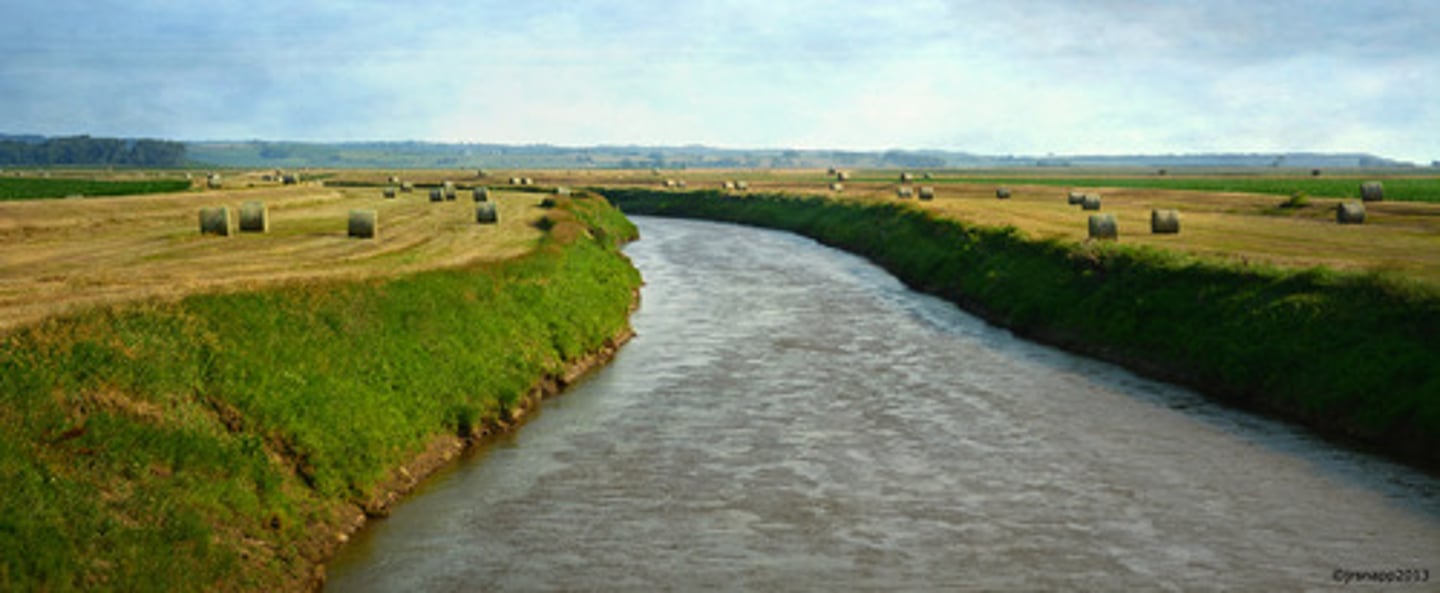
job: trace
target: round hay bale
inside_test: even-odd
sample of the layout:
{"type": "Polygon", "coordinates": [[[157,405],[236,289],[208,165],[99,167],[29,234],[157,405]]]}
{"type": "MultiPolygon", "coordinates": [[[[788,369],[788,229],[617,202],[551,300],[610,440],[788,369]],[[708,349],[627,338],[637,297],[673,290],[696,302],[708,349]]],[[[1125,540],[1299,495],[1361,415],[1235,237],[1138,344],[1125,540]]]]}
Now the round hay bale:
{"type": "Polygon", "coordinates": [[[392,186],[388,186],[382,189],[382,193],[383,197],[387,199],[394,199],[397,194],[397,188],[392,186]]]}
{"type": "Polygon", "coordinates": [[[530,185],[534,185],[534,181],[533,178],[523,177],[520,184],[529,186],[530,185]]]}
{"type": "Polygon", "coordinates": [[[1098,194],[1085,194],[1081,205],[1083,210],[1092,211],[1097,211],[1101,209],[1101,196],[1098,194]]]}
{"type": "Polygon", "coordinates": [[[230,217],[229,207],[223,207],[202,208],[199,212],[199,224],[201,234],[207,234],[221,236],[231,236],[230,217]]]}
{"type": "Polygon", "coordinates": [[[220,175],[216,174],[212,174],[207,177],[207,187],[211,189],[219,189],[222,187],[223,183],[220,175]]]}
{"type": "Polygon", "coordinates": [[[935,191],[933,187],[929,186],[923,186],[919,188],[918,199],[922,201],[929,201],[934,199],[935,195],[935,191]]]}
{"type": "Polygon", "coordinates": [[[1100,214],[1089,216],[1088,226],[1089,230],[1089,238],[1097,240],[1114,240],[1118,239],[1118,231],[1115,218],[1113,214],[1100,214]]]}
{"type": "Polygon", "coordinates": [[[437,187],[430,190],[429,197],[430,202],[443,202],[445,198],[444,197],[444,193],[442,189],[437,187]]]}
{"type": "Polygon", "coordinates": [[[1072,191],[1068,193],[1068,205],[1079,205],[1083,204],[1085,195],[1084,193],[1072,191]]]}
{"type": "Polygon", "coordinates": [[[568,187],[562,186],[556,186],[553,191],[554,195],[567,196],[571,195],[571,191],[568,187]]]}
{"type": "Polygon", "coordinates": [[[487,176],[487,172],[483,169],[477,169],[476,173],[476,177],[483,178],[487,176]]]}
{"type": "Polygon", "coordinates": [[[834,192],[844,192],[844,185],[839,182],[833,182],[829,184],[830,190],[834,192]]]}
{"type": "Polygon", "coordinates": [[[413,192],[414,188],[413,182],[406,181],[401,183],[400,188],[401,193],[409,193],[413,192]]]}
{"type": "Polygon", "coordinates": [[[676,182],[676,186],[680,188],[685,188],[687,184],[685,180],[677,180],[676,182]]]}
{"type": "Polygon", "coordinates": [[[912,174],[908,172],[902,172],[899,177],[899,181],[902,183],[908,183],[912,182],[914,178],[912,174]]]}
{"type": "Polygon", "coordinates": [[[995,192],[997,199],[1007,199],[1011,196],[1011,192],[1007,187],[1001,186],[996,189],[995,192]]]}
{"type": "Polygon", "coordinates": [[[1350,201],[1341,203],[1337,209],[1337,223],[1342,224],[1363,224],[1365,219],[1365,207],[1363,202],[1350,201]]]}
{"type": "Polygon", "coordinates": [[[378,218],[377,211],[373,210],[351,210],[349,213],[348,226],[348,237],[371,239],[375,238],[378,234],[378,218]]]}
{"type": "Polygon", "coordinates": [[[488,202],[490,197],[490,191],[484,187],[477,187],[473,189],[473,200],[478,203],[481,202],[488,202]]]}
{"type": "Polygon", "coordinates": [[[516,177],[512,177],[507,181],[511,185],[520,185],[520,178],[516,177]]]}
{"type": "Polygon", "coordinates": [[[1153,209],[1151,218],[1152,234],[1178,234],[1180,231],[1180,218],[1177,210],[1171,209],[1153,209]]]}
{"type": "Polygon", "coordinates": [[[1362,200],[1366,202],[1379,201],[1383,201],[1383,187],[1380,181],[1369,181],[1361,184],[1360,191],[1362,200]]]}
{"type": "Polygon", "coordinates": [[[665,179],[663,182],[663,187],[668,188],[672,188],[676,186],[674,180],[670,179],[665,179]]]}
{"type": "Polygon", "coordinates": [[[902,187],[897,187],[896,192],[897,198],[902,199],[907,199],[913,197],[913,188],[906,186],[900,186],[902,187]]]}
{"type": "Polygon", "coordinates": [[[740,180],[734,182],[735,189],[740,191],[744,191],[748,190],[748,182],[740,180]]]}
{"type": "Polygon", "coordinates": [[[445,200],[449,201],[453,201],[457,198],[456,185],[451,181],[445,180],[442,185],[445,200]]]}
{"type": "Polygon", "coordinates": [[[494,202],[483,202],[476,205],[476,222],[479,224],[494,224],[498,223],[498,211],[494,202]]]}
{"type": "Polygon", "coordinates": [[[841,182],[849,180],[850,176],[849,172],[843,171],[838,171],[834,174],[837,181],[841,181],[841,182]]]}
{"type": "Polygon", "coordinates": [[[399,183],[399,180],[400,181],[398,177],[392,175],[387,178],[387,183],[394,184],[399,183]]]}
{"type": "Polygon", "coordinates": [[[282,178],[282,184],[287,185],[293,185],[298,184],[299,180],[298,175],[284,175],[282,178]]]}
{"type": "Polygon", "coordinates": [[[252,232],[267,233],[269,229],[268,207],[261,201],[247,201],[242,204],[239,215],[239,231],[244,232],[252,232]]]}
{"type": "Polygon", "coordinates": [[[922,174],[922,179],[925,180],[933,180],[933,176],[930,172],[926,172],[922,174]]]}
{"type": "Polygon", "coordinates": [[[723,189],[728,191],[729,190],[733,190],[735,187],[734,182],[730,181],[724,181],[722,185],[723,189]]]}
{"type": "Polygon", "coordinates": [[[834,167],[829,167],[826,174],[829,176],[833,176],[837,174],[838,172],[836,168],[834,167]]]}
{"type": "Polygon", "coordinates": [[[1312,177],[1316,177],[1320,176],[1322,171],[1321,170],[1321,169],[1316,168],[1318,169],[1312,169],[1311,171],[1311,175],[1312,177]]]}

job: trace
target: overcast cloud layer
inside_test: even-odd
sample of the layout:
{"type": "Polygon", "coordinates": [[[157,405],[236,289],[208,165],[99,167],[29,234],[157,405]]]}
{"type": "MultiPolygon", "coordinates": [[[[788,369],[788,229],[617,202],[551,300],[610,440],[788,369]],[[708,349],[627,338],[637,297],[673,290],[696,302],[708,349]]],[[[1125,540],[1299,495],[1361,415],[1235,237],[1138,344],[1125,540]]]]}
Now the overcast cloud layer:
{"type": "Polygon", "coordinates": [[[1424,163],[1440,158],[1440,2],[1429,0],[930,1],[846,2],[772,0],[662,2],[634,1],[324,2],[144,0],[22,0],[8,3],[0,27],[0,132],[196,139],[349,140],[420,140],[578,145],[643,144],[870,149],[941,148],[991,154],[1186,153],[1220,151],[1359,151],[1424,163]]]}

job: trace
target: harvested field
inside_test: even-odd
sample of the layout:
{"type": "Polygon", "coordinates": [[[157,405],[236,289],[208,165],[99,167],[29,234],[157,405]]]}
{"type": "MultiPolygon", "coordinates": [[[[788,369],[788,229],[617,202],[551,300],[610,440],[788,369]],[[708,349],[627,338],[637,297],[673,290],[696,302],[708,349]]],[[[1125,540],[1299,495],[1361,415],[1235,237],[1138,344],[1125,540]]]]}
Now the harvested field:
{"type": "Polygon", "coordinates": [[[320,278],[363,278],[392,275],[518,256],[531,249],[543,233],[532,224],[541,217],[540,194],[495,192],[502,225],[475,226],[471,203],[427,204],[422,196],[385,200],[372,189],[341,189],[301,185],[110,198],[0,202],[0,332],[53,315],[85,307],[154,298],[171,299],[197,292],[247,289],[271,284],[320,278]],[[264,201],[269,209],[270,233],[244,233],[224,239],[199,234],[195,214],[202,207],[227,206],[237,213],[245,201],[264,201]],[[346,240],[347,216],[351,209],[376,209],[386,228],[379,239],[372,241],[346,240]]]}
{"type": "MultiPolygon", "coordinates": [[[[937,173],[933,175],[936,200],[914,204],[964,221],[987,226],[1011,226],[1034,238],[1079,242],[1087,239],[1087,214],[1066,199],[1071,191],[1103,195],[1103,212],[1114,214],[1121,229],[1149,229],[1152,209],[1176,209],[1184,214],[1184,232],[1177,234],[1130,233],[1121,237],[1120,243],[1143,245],[1235,261],[1298,267],[1324,266],[1349,271],[1380,271],[1412,278],[1440,286],[1440,202],[1390,200],[1367,203],[1365,225],[1335,225],[1337,207],[1345,199],[1311,195],[1305,208],[1279,209],[1285,197],[1272,194],[1125,186],[1156,181],[1148,178],[1087,178],[1098,185],[1059,185],[1050,180],[1038,184],[993,176],[980,177],[937,173]],[[1004,182],[1012,195],[1007,200],[995,200],[995,182],[1004,182]]],[[[867,201],[897,201],[898,173],[894,171],[858,171],[847,184],[842,198],[822,189],[828,178],[824,170],[774,170],[754,171],[716,170],[688,172],[683,176],[698,187],[715,187],[719,180],[742,174],[751,181],[751,193],[778,193],[867,201]]],[[[594,171],[567,175],[555,171],[545,177],[577,185],[641,186],[640,174],[630,171],[594,171]]],[[[1294,180],[1230,175],[1213,181],[1166,177],[1165,183],[1222,183],[1260,188],[1287,187],[1294,180]]],[[[1386,191],[1403,179],[1411,187],[1440,187],[1440,181],[1428,178],[1385,179],[1386,191]]],[[[1358,196],[1359,181],[1342,180],[1343,185],[1358,196]]]]}

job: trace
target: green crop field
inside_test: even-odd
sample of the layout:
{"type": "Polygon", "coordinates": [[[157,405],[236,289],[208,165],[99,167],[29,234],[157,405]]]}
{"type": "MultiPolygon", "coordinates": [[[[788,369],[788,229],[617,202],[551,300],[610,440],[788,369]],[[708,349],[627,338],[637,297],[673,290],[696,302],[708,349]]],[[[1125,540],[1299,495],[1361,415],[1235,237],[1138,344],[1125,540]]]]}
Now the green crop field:
{"type": "Polygon", "coordinates": [[[0,178],[0,201],[57,198],[78,195],[90,197],[97,196],[117,196],[184,191],[190,187],[189,180],[177,179],[134,181],[107,181],[72,179],[0,178]]]}

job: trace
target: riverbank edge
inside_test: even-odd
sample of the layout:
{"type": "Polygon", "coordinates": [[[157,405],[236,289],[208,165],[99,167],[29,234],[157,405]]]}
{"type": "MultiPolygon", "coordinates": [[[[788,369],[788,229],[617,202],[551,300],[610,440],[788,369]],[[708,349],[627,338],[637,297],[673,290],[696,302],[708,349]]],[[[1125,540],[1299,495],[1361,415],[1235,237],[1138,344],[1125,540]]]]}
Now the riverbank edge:
{"type": "Polygon", "coordinates": [[[619,247],[636,238],[634,226],[604,200],[584,194],[550,200],[539,226],[547,232],[533,251],[514,259],[358,282],[318,281],[249,292],[193,295],[174,302],[128,304],[49,319],[0,338],[0,474],[7,487],[0,514],[0,590],[314,590],[324,585],[324,564],[368,518],[383,515],[426,477],[469,448],[520,426],[542,401],[611,359],[634,333],[628,320],[638,305],[641,278],[619,247]],[[364,384],[386,401],[384,413],[355,409],[357,423],[337,413],[372,400],[346,398],[343,389],[364,384]],[[269,403],[278,379],[315,383],[290,398],[309,412],[269,403]],[[443,375],[417,384],[443,386],[447,394],[390,384],[400,378],[443,375]],[[429,411],[397,423],[383,418],[420,409],[429,411]],[[393,397],[398,394],[435,401],[416,406],[393,397]],[[337,462],[336,450],[358,460],[337,462]],[[337,392],[338,405],[319,400],[337,392]],[[354,446],[324,445],[325,437],[354,446]]]}
{"type": "Polygon", "coordinates": [[[1023,337],[1119,365],[1146,377],[1182,384],[1223,403],[1302,425],[1333,441],[1380,454],[1433,473],[1440,469],[1440,380],[1432,365],[1440,359],[1440,345],[1431,337],[1440,333],[1440,296],[1387,276],[1227,265],[1145,248],[1095,243],[1067,244],[1029,239],[1012,229],[982,227],[936,216],[906,203],[846,200],[779,194],[734,195],[714,191],[678,192],[636,188],[592,188],[629,214],[705,219],[790,231],[863,257],[886,269],[911,288],[944,298],[976,316],[1023,337]]]}
{"type": "MultiPolygon", "coordinates": [[[[387,517],[391,509],[436,473],[448,467],[470,451],[520,430],[545,401],[564,394],[570,385],[608,364],[635,335],[632,327],[626,326],[599,349],[567,363],[562,373],[548,373],[537,381],[516,404],[508,410],[508,418],[486,418],[468,435],[441,434],[432,439],[422,451],[404,464],[393,469],[388,479],[378,487],[364,503],[352,502],[346,510],[348,516],[332,526],[317,526],[314,538],[324,547],[322,560],[316,563],[304,588],[311,591],[322,591],[327,581],[326,567],[344,545],[373,519],[387,517]]],[[[640,305],[640,295],[637,289],[632,312],[640,305]]]]}

